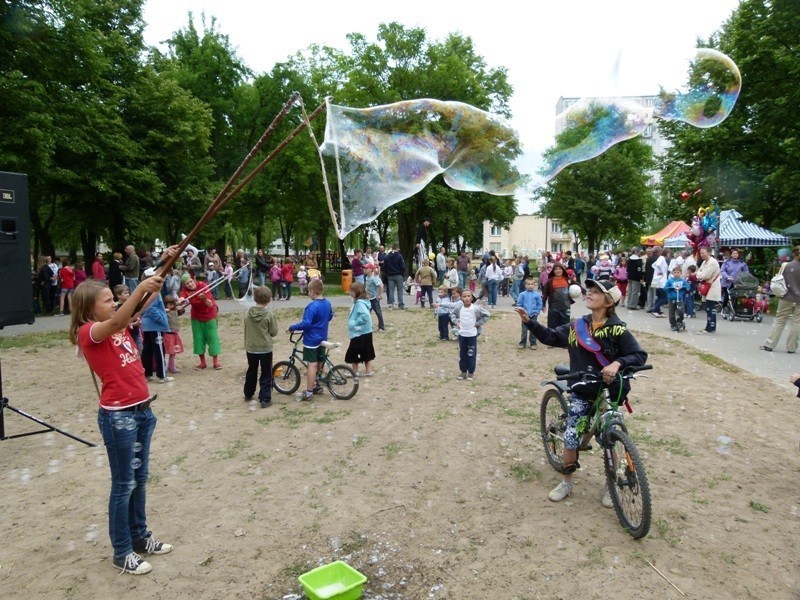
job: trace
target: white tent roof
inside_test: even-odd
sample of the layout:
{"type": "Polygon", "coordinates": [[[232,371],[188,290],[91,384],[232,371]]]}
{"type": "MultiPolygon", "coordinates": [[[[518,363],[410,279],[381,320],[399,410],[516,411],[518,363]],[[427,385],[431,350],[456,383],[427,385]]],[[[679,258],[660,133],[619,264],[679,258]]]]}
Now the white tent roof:
{"type": "MultiPolygon", "coordinates": [[[[791,245],[791,240],[787,237],[766,229],[760,226],[741,219],[742,214],[735,210],[725,210],[720,213],[719,231],[717,236],[720,244],[726,246],[763,247],[779,247],[791,245]]],[[[690,246],[689,241],[684,233],[665,240],[664,246],[670,248],[690,246]]]]}

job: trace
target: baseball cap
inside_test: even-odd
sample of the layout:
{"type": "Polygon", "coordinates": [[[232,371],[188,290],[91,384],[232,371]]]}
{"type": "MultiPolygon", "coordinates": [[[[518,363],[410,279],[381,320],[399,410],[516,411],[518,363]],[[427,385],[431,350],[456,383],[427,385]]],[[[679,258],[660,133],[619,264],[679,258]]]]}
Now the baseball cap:
{"type": "Polygon", "coordinates": [[[609,298],[613,301],[614,305],[617,305],[621,299],[621,293],[618,287],[612,282],[608,280],[603,280],[599,281],[595,280],[587,280],[585,284],[587,288],[594,287],[598,288],[601,291],[609,298]]]}

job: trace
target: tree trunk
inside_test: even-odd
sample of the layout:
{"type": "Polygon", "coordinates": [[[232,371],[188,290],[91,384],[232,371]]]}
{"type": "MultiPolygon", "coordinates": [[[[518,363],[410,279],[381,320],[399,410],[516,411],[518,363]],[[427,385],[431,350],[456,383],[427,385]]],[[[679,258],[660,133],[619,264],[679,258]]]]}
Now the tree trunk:
{"type": "Polygon", "coordinates": [[[80,233],[81,247],[83,255],[84,268],[89,272],[92,261],[97,250],[97,234],[93,230],[87,229],[82,229],[80,233]]]}

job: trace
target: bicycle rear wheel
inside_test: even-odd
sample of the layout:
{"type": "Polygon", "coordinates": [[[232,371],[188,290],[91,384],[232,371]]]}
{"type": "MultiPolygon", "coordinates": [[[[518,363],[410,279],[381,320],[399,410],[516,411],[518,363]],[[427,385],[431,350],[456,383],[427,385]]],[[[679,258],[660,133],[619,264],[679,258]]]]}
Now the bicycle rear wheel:
{"type": "Polygon", "coordinates": [[[643,463],[633,442],[627,433],[615,426],[604,434],[604,444],[607,452],[611,453],[610,465],[607,457],[605,466],[609,491],[619,521],[630,535],[636,540],[645,537],[649,531],[651,520],[651,500],[648,482],[643,463]]]}
{"type": "Polygon", "coordinates": [[[563,395],[554,389],[548,389],[542,398],[540,410],[540,425],[541,437],[547,458],[550,463],[556,471],[563,474],[563,466],[562,454],[564,447],[564,435],[566,428],[566,421],[569,411],[569,406],[563,395]]]}
{"type": "Polygon", "coordinates": [[[338,365],[331,368],[326,375],[326,384],[331,394],[338,399],[347,400],[351,399],[358,391],[359,381],[356,374],[350,367],[343,365],[338,365]]]}
{"type": "Polygon", "coordinates": [[[294,393],[300,385],[300,375],[299,371],[295,365],[288,361],[278,361],[273,367],[273,383],[276,390],[281,394],[290,395],[294,393]]]}

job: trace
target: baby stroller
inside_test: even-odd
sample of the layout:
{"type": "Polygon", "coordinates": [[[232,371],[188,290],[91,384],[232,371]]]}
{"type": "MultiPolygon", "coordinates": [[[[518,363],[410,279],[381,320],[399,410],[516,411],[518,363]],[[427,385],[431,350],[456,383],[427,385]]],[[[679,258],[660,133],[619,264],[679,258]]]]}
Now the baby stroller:
{"type": "Polygon", "coordinates": [[[760,323],[763,318],[761,311],[757,306],[757,301],[756,296],[759,285],[758,279],[754,276],[748,273],[741,273],[735,280],[733,286],[729,292],[728,297],[728,302],[723,306],[722,313],[723,318],[731,321],[748,319],[750,321],[755,320],[760,323]]]}

